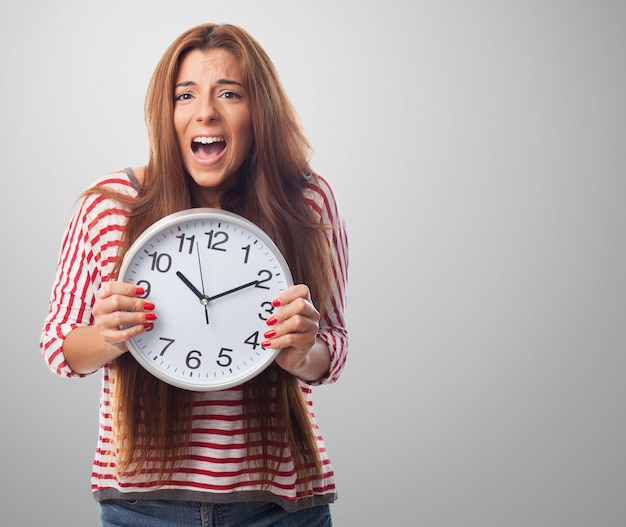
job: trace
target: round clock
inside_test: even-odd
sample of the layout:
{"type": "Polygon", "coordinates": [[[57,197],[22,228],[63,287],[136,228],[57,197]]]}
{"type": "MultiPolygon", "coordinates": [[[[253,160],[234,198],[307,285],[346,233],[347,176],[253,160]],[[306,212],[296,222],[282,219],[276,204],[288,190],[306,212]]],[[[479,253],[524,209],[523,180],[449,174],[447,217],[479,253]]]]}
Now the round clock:
{"type": "Polygon", "coordinates": [[[119,276],[120,281],[136,284],[145,290],[143,297],[154,303],[158,318],[148,330],[127,341],[129,351],[144,368],[165,382],[186,389],[198,391],[221,390],[244,383],[270,365],[280,350],[261,346],[267,326],[266,321],[276,309],[271,302],[280,292],[293,285],[292,276],[284,258],[270,237],[257,226],[239,215],[219,209],[194,208],[172,214],[156,222],[140,235],[124,257],[119,276]]]}

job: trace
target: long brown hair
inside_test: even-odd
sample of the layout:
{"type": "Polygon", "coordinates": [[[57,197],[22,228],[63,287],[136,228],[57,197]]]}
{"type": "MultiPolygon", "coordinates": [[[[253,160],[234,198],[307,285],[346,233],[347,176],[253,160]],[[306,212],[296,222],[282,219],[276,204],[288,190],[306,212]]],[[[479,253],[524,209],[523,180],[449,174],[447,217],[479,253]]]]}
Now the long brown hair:
{"type": "MultiPolygon", "coordinates": [[[[117,275],[123,256],[140,233],[163,216],[195,206],[189,176],[185,171],[173,124],[174,85],[182,58],[191,50],[226,49],[240,62],[249,99],[255,140],[250,154],[238,172],[236,185],[222,197],[221,208],[241,214],[255,223],[271,236],[281,250],[290,267],[295,283],[307,283],[314,304],[322,312],[330,291],[328,273],[329,249],[324,227],[315,222],[303,195],[303,185],[315,178],[309,166],[310,146],[303,133],[294,109],[286,96],[272,62],[258,43],[242,29],[232,25],[205,24],[187,30],[170,45],[156,67],[148,88],[145,104],[145,116],[150,142],[149,158],[139,195],[131,200],[94,188],[87,192],[104,192],[129,207],[130,213],[113,277],[117,275]]],[[[112,364],[112,401],[118,472],[125,475],[141,471],[149,462],[162,481],[176,469],[177,463],[184,455],[191,435],[194,393],[168,385],[148,374],[127,352],[112,364]]],[[[311,418],[297,379],[275,365],[243,385],[245,430],[259,430],[254,442],[248,435],[248,463],[260,458],[266,486],[271,483],[275,460],[289,448],[299,477],[308,483],[312,472],[321,475],[321,465],[311,418]]]]}

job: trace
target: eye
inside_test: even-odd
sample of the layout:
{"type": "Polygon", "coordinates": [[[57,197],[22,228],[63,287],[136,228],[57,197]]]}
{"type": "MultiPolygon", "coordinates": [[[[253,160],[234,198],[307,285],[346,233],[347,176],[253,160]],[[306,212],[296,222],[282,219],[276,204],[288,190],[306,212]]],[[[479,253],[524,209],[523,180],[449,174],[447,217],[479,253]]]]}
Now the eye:
{"type": "Polygon", "coordinates": [[[177,101],[184,101],[192,99],[193,97],[190,93],[186,92],[180,94],[175,96],[174,100],[177,101]]]}
{"type": "Polygon", "coordinates": [[[241,95],[236,92],[232,91],[226,91],[221,93],[219,97],[221,98],[228,99],[242,99],[241,95]]]}

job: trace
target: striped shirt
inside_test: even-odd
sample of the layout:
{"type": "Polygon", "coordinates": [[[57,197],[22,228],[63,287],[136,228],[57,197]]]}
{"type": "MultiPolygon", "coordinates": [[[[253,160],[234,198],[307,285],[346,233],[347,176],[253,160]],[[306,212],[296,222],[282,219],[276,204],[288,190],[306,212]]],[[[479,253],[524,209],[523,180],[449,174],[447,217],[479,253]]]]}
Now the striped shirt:
{"type": "MultiPolygon", "coordinates": [[[[158,486],[149,473],[126,477],[116,476],[112,433],[110,365],[102,367],[103,380],[100,398],[99,433],[91,480],[92,488],[96,499],[183,499],[219,503],[259,498],[261,471],[245,463],[246,446],[242,410],[243,392],[240,387],[214,392],[197,392],[194,396],[193,424],[190,448],[181,465],[165,484],[158,486]]],[[[41,352],[50,369],[62,377],[84,377],[70,370],[63,353],[63,340],[74,328],[93,324],[92,308],[98,288],[109,279],[116,260],[121,237],[129,212],[115,202],[99,194],[91,194],[80,201],[65,229],[50,298],[49,311],[44,323],[40,343],[41,352]]],[[[327,376],[315,384],[333,383],[338,379],[347,357],[347,334],[345,320],[348,254],[345,226],[331,188],[325,179],[318,176],[316,183],[308,183],[303,194],[320,223],[335,225],[328,231],[334,280],[332,294],[320,325],[319,336],[329,345],[331,365],[327,376]]],[[[336,498],[334,472],[326,450],[323,438],[315,421],[311,384],[300,381],[300,386],[308,405],[318,444],[323,470],[323,477],[314,481],[307,492],[305,481],[298,480],[289,452],[284,454],[271,487],[263,495],[263,499],[279,503],[288,510],[296,510],[308,506],[334,502],[336,498]]],[[[133,196],[137,193],[125,171],[116,171],[102,177],[94,184],[133,196]]]]}

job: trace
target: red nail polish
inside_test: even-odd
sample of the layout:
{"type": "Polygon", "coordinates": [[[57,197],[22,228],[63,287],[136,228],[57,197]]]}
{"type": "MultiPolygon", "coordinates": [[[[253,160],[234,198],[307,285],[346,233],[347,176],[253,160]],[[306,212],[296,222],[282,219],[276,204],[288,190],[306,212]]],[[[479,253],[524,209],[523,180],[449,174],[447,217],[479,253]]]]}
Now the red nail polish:
{"type": "Polygon", "coordinates": [[[279,321],[278,320],[274,315],[267,320],[267,325],[271,325],[270,326],[275,324],[279,321]]]}
{"type": "Polygon", "coordinates": [[[140,296],[146,293],[143,287],[137,287],[135,291],[136,295],[140,296]]]}
{"type": "Polygon", "coordinates": [[[272,301],[272,305],[275,307],[279,307],[281,304],[280,300],[278,299],[276,299],[272,301]]]}
{"type": "Polygon", "coordinates": [[[268,340],[266,340],[261,343],[261,345],[262,347],[267,348],[271,347],[271,342],[268,340]]]}
{"type": "Polygon", "coordinates": [[[144,309],[147,310],[152,310],[156,307],[155,306],[152,302],[145,302],[143,306],[144,309]]]}
{"type": "Polygon", "coordinates": [[[274,337],[276,335],[276,331],[274,329],[270,329],[272,330],[269,330],[264,333],[264,337],[269,339],[274,337]]]}
{"type": "Polygon", "coordinates": [[[146,329],[149,329],[152,325],[152,323],[146,323],[144,325],[143,323],[143,327],[146,329]]]}
{"type": "Polygon", "coordinates": [[[148,320],[156,320],[157,317],[156,314],[152,313],[146,313],[145,315],[145,319],[148,320]]]}

